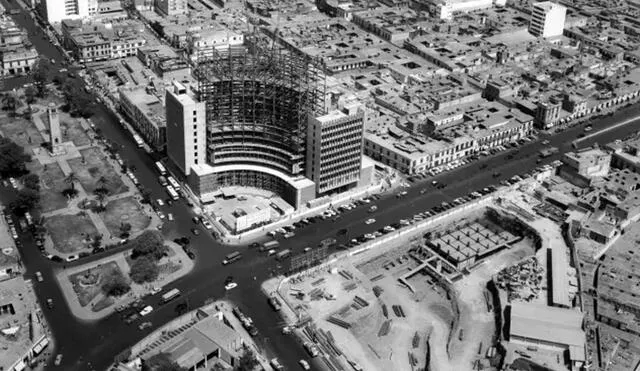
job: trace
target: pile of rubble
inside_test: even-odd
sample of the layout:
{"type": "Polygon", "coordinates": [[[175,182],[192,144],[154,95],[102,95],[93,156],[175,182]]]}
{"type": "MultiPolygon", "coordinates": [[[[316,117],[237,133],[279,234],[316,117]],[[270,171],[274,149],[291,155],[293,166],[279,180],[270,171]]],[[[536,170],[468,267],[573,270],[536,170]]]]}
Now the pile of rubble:
{"type": "Polygon", "coordinates": [[[530,301],[538,297],[541,291],[541,287],[544,275],[544,269],[539,263],[536,257],[532,257],[515,265],[506,268],[499,272],[496,278],[496,283],[499,288],[507,291],[509,300],[518,299],[526,301],[530,301]]]}

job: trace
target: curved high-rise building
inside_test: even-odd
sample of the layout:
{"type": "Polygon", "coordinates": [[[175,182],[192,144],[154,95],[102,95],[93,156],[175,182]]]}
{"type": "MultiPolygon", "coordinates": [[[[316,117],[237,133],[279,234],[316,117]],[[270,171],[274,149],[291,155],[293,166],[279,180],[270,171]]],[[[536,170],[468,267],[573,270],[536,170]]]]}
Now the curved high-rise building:
{"type": "Polygon", "coordinates": [[[308,57],[290,52],[271,43],[250,37],[245,39],[245,45],[223,48],[198,58],[194,72],[197,84],[191,95],[178,88],[167,92],[167,144],[169,157],[177,159],[183,170],[193,179],[189,182],[199,195],[214,194],[217,189],[227,186],[248,186],[271,190],[297,208],[305,202],[332,191],[338,192],[357,185],[360,171],[363,116],[361,111],[351,109],[350,113],[327,112],[325,101],[325,77],[317,63],[308,57]],[[172,156],[173,148],[184,154],[196,147],[194,159],[198,158],[197,151],[205,154],[206,162],[186,163],[181,155],[172,156]],[[190,118],[175,112],[188,112],[196,103],[204,105],[205,122],[201,123],[195,110],[192,134],[190,118]],[[197,133],[206,131],[206,144],[197,139],[197,133]],[[176,145],[172,146],[172,130],[176,131],[175,139],[176,145]]]}

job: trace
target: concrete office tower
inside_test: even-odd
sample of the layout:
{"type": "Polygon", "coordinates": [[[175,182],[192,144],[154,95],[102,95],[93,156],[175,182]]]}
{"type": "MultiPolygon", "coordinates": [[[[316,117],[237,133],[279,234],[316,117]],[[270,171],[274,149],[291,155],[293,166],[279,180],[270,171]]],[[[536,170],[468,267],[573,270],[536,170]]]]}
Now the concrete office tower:
{"type": "Polygon", "coordinates": [[[542,37],[546,38],[560,36],[563,34],[566,14],[566,9],[564,6],[548,1],[532,4],[532,10],[529,28],[529,32],[536,37],[542,37]]]}
{"type": "Polygon", "coordinates": [[[167,16],[186,14],[188,10],[187,5],[187,0],[155,0],[155,8],[158,13],[162,15],[167,16]]]}
{"type": "Polygon", "coordinates": [[[50,24],[58,23],[64,19],[81,19],[93,16],[98,12],[98,0],[44,0],[42,9],[44,13],[43,16],[50,24]]]}
{"type": "Polygon", "coordinates": [[[316,195],[321,196],[332,193],[340,193],[358,185],[362,163],[364,112],[362,105],[358,103],[352,103],[321,116],[309,118],[307,142],[307,157],[306,174],[316,185],[316,195]]]}
{"type": "Polygon", "coordinates": [[[189,175],[193,166],[206,163],[206,132],[205,103],[196,101],[188,92],[186,87],[178,82],[174,81],[172,86],[166,90],[166,99],[165,103],[166,115],[166,122],[167,152],[168,156],[182,171],[185,175],[189,175]]]}

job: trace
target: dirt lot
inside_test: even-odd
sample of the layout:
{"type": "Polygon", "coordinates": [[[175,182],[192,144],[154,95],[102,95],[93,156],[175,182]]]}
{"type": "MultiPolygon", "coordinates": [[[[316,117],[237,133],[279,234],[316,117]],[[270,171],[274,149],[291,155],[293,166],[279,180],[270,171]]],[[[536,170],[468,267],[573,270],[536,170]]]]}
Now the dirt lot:
{"type": "Polygon", "coordinates": [[[82,216],[80,213],[75,215],[57,215],[47,218],[45,222],[45,226],[51,237],[55,249],[63,253],[72,253],[86,248],[91,241],[90,238],[98,233],[98,231],[88,216],[82,216]]]}
{"type": "Polygon", "coordinates": [[[531,241],[524,240],[505,250],[486,259],[459,280],[452,284],[460,313],[458,322],[449,292],[437,283],[436,277],[420,263],[426,261],[414,258],[409,252],[411,246],[406,243],[381,255],[368,254],[341,260],[328,271],[318,271],[298,282],[284,284],[280,292],[295,310],[307,312],[321,329],[331,332],[338,346],[350,360],[356,361],[364,370],[414,370],[426,367],[427,353],[429,353],[430,369],[436,371],[471,370],[476,359],[484,358],[487,350],[493,343],[496,332],[493,314],[489,309],[485,293],[486,284],[493,274],[533,253],[531,241]],[[351,327],[347,329],[328,321],[332,317],[348,323],[351,327]],[[293,295],[299,290],[307,295],[301,300],[293,295]],[[400,306],[401,314],[397,314],[393,306],[400,306]],[[356,296],[369,305],[358,304],[356,296]],[[405,284],[398,278],[407,278],[405,284]],[[457,327],[451,329],[453,322],[457,327]]]}
{"type": "Polygon", "coordinates": [[[128,189],[121,180],[120,176],[108,162],[104,158],[100,150],[96,148],[90,148],[81,151],[82,158],[69,159],[68,163],[78,178],[84,189],[88,194],[92,194],[97,187],[97,182],[101,177],[105,177],[107,181],[105,187],[110,191],[110,195],[115,195],[124,192],[128,189]]]}
{"type": "Polygon", "coordinates": [[[126,197],[109,202],[106,206],[106,211],[100,214],[111,234],[115,236],[120,235],[121,231],[120,226],[124,223],[129,223],[132,227],[129,233],[133,234],[143,230],[149,226],[151,219],[143,211],[139,203],[132,197],[126,197]]]}

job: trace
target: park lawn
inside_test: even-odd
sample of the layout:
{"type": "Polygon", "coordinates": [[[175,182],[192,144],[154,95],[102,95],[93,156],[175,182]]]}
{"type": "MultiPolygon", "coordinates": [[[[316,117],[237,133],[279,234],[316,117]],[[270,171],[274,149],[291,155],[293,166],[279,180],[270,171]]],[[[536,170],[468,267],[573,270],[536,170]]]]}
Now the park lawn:
{"type": "Polygon", "coordinates": [[[60,209],[67,206],[67,199],[61,192],[70,186],[65,181],[65,176],[57,162],[47,164],[46,167],[37,161],[31,161],[27,166],[31,173],[37,174],[40,178],[41,182],[40,191],[40,210],[44,213],[60,209]]]}
{"type": "Polygon", "coordinates": [[[131,226],[130,234],[134,234],[147,228],[152,220],[149,217],[143,210],[140,204],[131,196],[111,201],[105,205],[107,209],[102,213],[100,215],[112,235],[119,236],[121,233],[120,227],[122,223],[129,223],[131,226]]]}
{"type": "Polygon", "coordinates": [[[91,237],[99,233],[89,216],[82,216],[80,213],[75,215],[55,215],[46,219],[45,226],[51,237],[54,244],[54,248],[62,253],[73,253],[88,248],[91,241],[91,237]]]}
{"type": "Polygon", "coordinates": [[[122,182],[120,175],[106,160],[100,149],[96,148],[90,148],[80,151],[82,157],[68,160],[69,165],[75,174],[84,189],[90,195],[98,186],[97,182],[103,176],[106,180],[105,186],[109,191],[109,195],[116,195],[127,191],[128,187],[122,182]]]}
{"type": "Polygon", "coordinates": [[[80,123],[77,118],[73,118],[68,114],[60,111],[60,127],[62,135],[62,141],[65,142],[72,141],[77,147],[81,146],[88,145],[92,142],[80,123]]]}
{"type": "Polygon", "coordinates": [[[90,309],[94,312],[98,312],[104,309],[109,307],[115,303],[115,299],[112,297],[102,294],[103,296],[100,300],[96,302],[94,306],[90,309]]]}
{"type": "Polygon", "coordinates": [[[34,123],[21,117],[8,117],[5,112],[0,112],[0,131],[2,132],[3,136],[12,139],[15,143],[24,148],[26,153],[32,154],[32,148],[40,147],[44,140],[34,123]]]}
{"type": "Polygon", "coordinates": [[[81,306],[86,306],[99,295],[103,294],[101,286],[103,278],[113,274],[124,276],[120,268],[115,261],[107,262],[68,276],[76,295],[81,306]]]}

